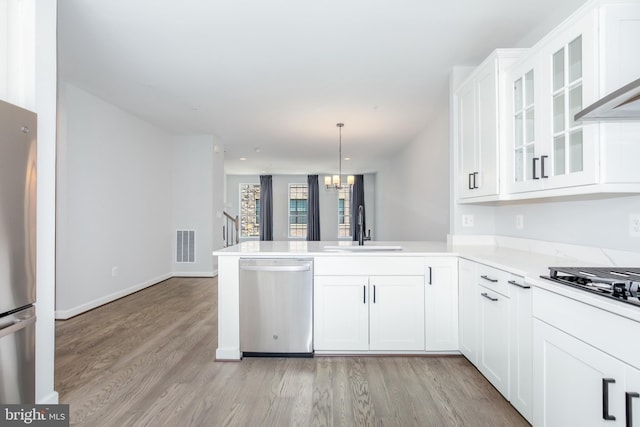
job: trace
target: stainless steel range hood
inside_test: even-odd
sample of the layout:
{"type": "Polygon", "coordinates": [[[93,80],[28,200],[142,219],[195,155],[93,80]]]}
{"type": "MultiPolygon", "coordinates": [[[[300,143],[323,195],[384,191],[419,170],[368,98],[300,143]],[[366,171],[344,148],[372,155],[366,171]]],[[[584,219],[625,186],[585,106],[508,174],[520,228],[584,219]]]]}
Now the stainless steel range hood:
{"type": "Polygon", "coordinates": [[[606,96],[579,112],[575,116],[575,121],[640,121],[640,78],[639,78],[606,96]]]}

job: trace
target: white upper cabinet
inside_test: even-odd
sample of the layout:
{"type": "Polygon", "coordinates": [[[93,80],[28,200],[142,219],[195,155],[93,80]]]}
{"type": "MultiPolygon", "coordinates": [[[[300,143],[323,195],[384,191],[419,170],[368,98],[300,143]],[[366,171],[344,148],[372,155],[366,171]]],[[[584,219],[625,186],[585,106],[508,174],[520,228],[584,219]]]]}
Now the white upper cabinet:
{"type": "Polygon", "coordinates": [[[640,2],[636,0],[589,1],[538,43],[509,65],[497,62],[495,52],[454,92],[454,141],[458,154],[458,199],[464,202],[480,202],[597,193],[640,192],[640,168],[634,165],[640,157],[640,122],[611,122],[575,121],[575,114],[608,94],[640,77],[640,57],[637,53],[640,36],[640,2]],[[493,92],[482,90],[481,77],[488,72],[488,64],[495,65],[495,88],[493,92]],[[488,109],[496,113],[492,116],[482,111],[488,109]],[[495,152],[500,161],[492,162],[495,152]],[[479,152],[485,153],[488,158],[482,157],[479,152]]]}
{"type": "Polygon", "coordinates": [[[539,162],[541,147],[539,141],[542,135],[540,115],[540,85],[536,83],[542,74],[540,67],[538,53],[529,56],[510,71],[508,80],[511,91],[508,95],[506,101],[508,118],[505,122],[507,135],[506,140],[512,142],[504,148],[508,153],[508,159],[506,163],[508,192],[529,191],[541,189],[541,182],[537,175],[540,171],[534,172],[534,167],[540,167],[535,163],[539,162]]]}
{"type": "Polygon", "coordinates": [[[583,100],[596,101],[596,73],[597,69],[595,41],[597,30],[597,14],[592,10],[563,30],[559,30],[541,44],[532,49],[532,53],[508,71],[512,94],[507,103],[510,115],[508,129],[510,145],[507,173],[507,193],[513,193],[594,184],[598,182],[597,146],[596,141],[597,124],[576,122],[573,118],[584,106],[583,100]]]}
{"type": "Polygon", "coordinates": [[[505,89],[503,71],[526,51],[521,49],[501,49],[493,52],[457,89],[454,94],[456,114],[455,135],[458,152],[458,194],[461,199],[476,198],[484,201],[496,198],[499,193],[499,142],[501,138],[500,119],[504,107],[501,101],[505,89]]]}

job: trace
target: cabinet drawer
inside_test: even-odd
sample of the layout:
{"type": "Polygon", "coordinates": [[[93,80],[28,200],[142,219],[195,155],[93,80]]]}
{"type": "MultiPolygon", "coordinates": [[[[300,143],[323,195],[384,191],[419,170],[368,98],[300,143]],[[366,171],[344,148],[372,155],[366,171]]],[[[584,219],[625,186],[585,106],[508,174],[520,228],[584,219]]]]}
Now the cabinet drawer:
{"type": "Polygon", "coordinates": [[[533,291],[533,317],[543,321],[635,367],[640,367],[640,355],[637,350],[637,345],[630,345],[629,339],[635,340],[640,334],[640,323],[581,302],[534,286],[533,291]]]}
{"type": "Polygon", "coordinates": [[[385,257],[371,256],[363,257],[353,256],[335,257],[316,257],[314,261],[314,273],[317,275],[392,275],[396,276],[413,275],[424,276],[425,272],[424,258],[420,257],[385,257]]]}
{"type": "Polygon", "coordinates": [[[504,296],[508,296],[508,289],[509,285],[508,282],[510,275],[509,273],[483,264],[478,264],[477,269],[477,283],[485,287],[501,294],[504,296]]]}

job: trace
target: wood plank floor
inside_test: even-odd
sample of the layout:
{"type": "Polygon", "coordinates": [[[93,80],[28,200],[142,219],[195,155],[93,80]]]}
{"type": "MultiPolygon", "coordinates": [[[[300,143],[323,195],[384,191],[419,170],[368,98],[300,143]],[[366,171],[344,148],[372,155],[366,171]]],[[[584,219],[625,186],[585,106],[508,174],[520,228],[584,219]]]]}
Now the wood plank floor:
{"type": "Polygon", "coordinates": [[[241,362],[214,362],[217,325],[217,283],[215,278],[174,278],[69,320],[56,322],[56,369],[55,388],[60,394],[60,402],[70,404],[71,424],[81,426],[310,426],[528,426],[527,422],[499,394],[465,358],[457,357],[318,357],[311,359],[246,359],[241,362]]]}

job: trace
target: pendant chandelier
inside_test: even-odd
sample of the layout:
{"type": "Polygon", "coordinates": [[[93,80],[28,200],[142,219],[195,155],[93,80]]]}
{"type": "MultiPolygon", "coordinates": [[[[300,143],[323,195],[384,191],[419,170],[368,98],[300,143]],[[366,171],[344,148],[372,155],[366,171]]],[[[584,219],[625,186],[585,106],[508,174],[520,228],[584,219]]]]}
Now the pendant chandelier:
{"type": "MultiPolygon", "coordinates": [[[[342,127],[344,127],[344,123],[337,123],[336,125],[339,130],[339,171],[338,175],[329,176],[325,176],[324,181],[326,188],[332,188],[339,189],[343,188],[343,183],[345,183],[345,180],[342,176],[342,170],[341,166],[342,162],[342,140],[341,135],[342,127]]],[[[354,183],[354,176],[350,175],[346,177],[346,184],[351,187],[354,183]]]]}

